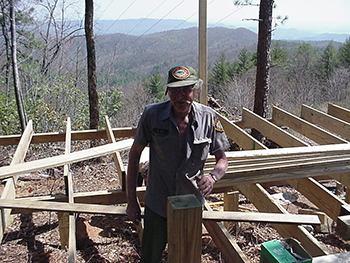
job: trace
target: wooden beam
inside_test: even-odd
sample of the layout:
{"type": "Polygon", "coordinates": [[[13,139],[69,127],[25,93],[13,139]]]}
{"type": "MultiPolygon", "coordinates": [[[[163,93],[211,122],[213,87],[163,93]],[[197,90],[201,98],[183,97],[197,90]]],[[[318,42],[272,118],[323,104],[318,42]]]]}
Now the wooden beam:
{"type": "MultiPolygon", "coordinates": [[[[84,130],[82,131],[72,131],[72,141],[81,140],[106,139],[106,130],[84,130]]],[[[54,132],[56,133],[46,133],[34,134],[32,139],[32,143],[60,142],[65,141],[65,133],[54,132]]],[[[112,128],[115,138],[128,138],[133,137],[137,128],[127,127],[125,128],[112,128]]],[[[8,135],[4,136],[0,136],[0,146],[16,145],[20,142],[21,135],[8,135]]]]}
{"type": "MultiPolygon", "coordinates": [[[[340,143],[349,143],[348,141],[325,130],[320,128],[319,127],[289,113],[277,107],[273,107],[272,119],[271,121],[277,125],[281,126],[285,125],[309,138],[313,140],[317,143],[321,145],[340,143]]],[[[330,175],[330,176],[346,186],[350,189],[350,174],[334,174],[330,175]]],[[[346,114],[343,112],[346,110],[332,104],[329,104],[328,109],[329,113],[330,112],[334,114],[330,114],[336,117],[341,117],[345,118],[346,114]]]]}
{"type": "MultiPolygon", "coordinates": [[[[70,227],[69,220],[69,213],[65,213],[62,212],[58,213],[59,222],[59,231],[60,235],[61,249],[66,249],[64,248],[69,247],[69,243],[70,237],[69,239],[70,230],[69,232],[70,227]]],[[[71,176],[71,174],[69,178],[70,170],[70,165],[65,163],[63,171],[66,194],[70,203],[73,203],[73,193],[71,176]],[[71,190],[72,192],[69,191],[71,190]]],[[[69,154],[71,151],[71,122],[69,117],[67,118],[66,129],[65,152],[64,154],[69,154]]],[[[75,234],[74,232],[74,236],[75,238],[75,234]]]]}
{"type": "MultiPolygon", "coordinates": [[[[22,135],[10,165],[11,167],[15,165],[23,162],[28,150],[33,134],[33,127],[31,119],[27,125],[22,135]]],[[[14,199],[16,196],[15,185],[16,187],[17,176],[14,176],[7,179],[1,196],[1,200],[6,199],[14,199]]],[[[0,240],[2,240],[4,232],[7,226],[12,223],[13,219],[11,215],[12,209],[1,209],[0,228],[0,240]]]]}
{"type": "Polygon", "coordinates": [[[263,144],[247,133],[241,128],[217,112],[216,113],[217,115],[224,128],[226,135],[230,138],[236,143],[243,149],[264,149],[264,148],[263,144]]]}
{"type": "MultiPolygon", "coordinates": [[[[120,183],[122,187],[122,190],[126,191],[126,173],[121,156],[119,151],[113,153],[113,157],[117,170],[119,177],[120,183]]],[[[106,117],[105,115],[106,129],[108,141],[110,143],[115,143],[116,141],[107,115],[106,117]]]]}
{"type": "Polygon", "coordinates": [[[350,110],[334,104],[329,103],[328,105],[328,109],[327,113],[332,116],[342,120],[346,122],[350,123],[350,110]]]}
{"type": "Polygon", "coordinates": [[[122,216],[126,215],[126,207],[107,205],[88,204],[72,203],[55,202],[41,201],[26,201],[19,199],[12,200],[0,200],[0,208],[15,208],[28,210],[33,211],[47,211],[62,212],[75,213],[98,214],[103,214],[118,215],[122,216]]]}
{"type": "Polygon", "coordinates": [[[350,123],[344,121],[322,112],[318,110],[312,108],[306,105],[302,105],[301,113],[301,117],[306,120],[310,122],[321,126],[330,131],[343,137],[348,140],[350,140],[350,123]]]}
{"type": "Polygon", "coordinates": [[[256,114],[244,108],[242,112],[242,120],[246,127],[247,126],[258,130],[267,137],[276,142],[278,141],[280,146],[285,147],[298,147],[306,145],[302,140],[288,133],[276,125],[273,124],[267,120],[256,114]]]}
{"type": "MultiPolygon", "coordinates": [[[[255,206],[259,211],[264,212],[278,212],[288,214],[286,210],[277,203],[275,201],[266,191],[260,184],[246,184],[244,185],[238,185],[237,187],[255,206]]],[[[310,254],[314,256],[318,256],[326,254],[319,243],[305,228],[301,226],[273,224],[273,227],[284,237],[294,237],[302,243],[304,247],[308,250],[310,254]]],[[[261,121],[262,118],[257,117],[253,118],[249,118],[264,124],[264,129],[263,130],[273,138],[277,138],[268,131],[271,126],[265,120],[261,121]]],[[[251,156],[263,156],[269,152],[271,153],[271,150],[266,151],[267,150],[256,150],[257,154],[253,154],[254,151],[249,151],[251,156]]],[[[277,133],[283,135],[278,137],[278,138],[283,137],[281,138],[287,137],[287,134],[284,134],[284,131],[277,127],[277,133]]],[[[254,125],[258,125],[253,121],[249,121],[250,128],[258,128],[254,125]]],[[[309,151],[304,148],[311,148],[309,147],[297,147],[299,152],[302,148],[302,151],[309,151]]],[[[288,148],[285,153],[289,150],[289,154],[295,150],[292,148],[288,148]]],[[[272,150],[274,154],[280,151],[280,149],[272,150]]],[[[238,155],[243,158],[245,150],[238,155]]],[[[245,114],[248,118],[255,115],[253,114],[245,114]]],[[[241,122],[243,128],[248,123],[241,122]]],[[[303,145],[302,140],[296,145],[303,145]]],[[[221,180],[215,184],[219,184],[222,180],[221,180]]]]}
{"type": "Polygon", "coordinates": [[[8,166],[0,167],[0,179],[11,177],[11,176],[46,169],[64,165],[95,158],[101,156],[114,153],[114,152],[130,148],[133,142],[133,139],[128,139],[122,141],[92,148],[76,152],[71,153],[66,155],[61,155],[52,157],[14,165],[12,166],[8,166]]]}
{"type": "Polygon", "coordinates": [[[245,171],[228,171],[224,177],[220,181],[216,183],[214,187],[223,188],[238,185],[247,184],[255,182],[263,183],[284,180],[294,179],[299,178],[300,181],[303,178],[310,177],[314,177],[328,175],[343,173],[350,173],[350,160],[348,160],[334,164],[332,162],[325,164],[320,163],[308,164],[298,166],[282,167],[279,168],[275,167],[272,169],[265,169],[245,171]]]}
{"type": "Polygon", "coordinates": [[[328,255],[317,257],[313,257],[312,262],[313,263],[337,263],[346,262],[349,260],[350,256],[350,252],[346,252],[344,253],[340,253],[336,254],[328,255]]]}
{"type": "Polygon", "coordinates": [[[167,212],[168,245],[169,263],[179,263],[188,262],[199,263],[201,262],[202,240],[201,238],[202,234],[202,205],[194,195],[181,195],[179,196],[174,196],[168,197],[167,212]]]}
{"type": "MultiPolygon", "coordinates": [[[[311,178],[302,178],[296,175],[293,180],[292,178],[286,178],[288,183],[301,193],[318,207],[330,217],[334,220],[337,220],[341,207],[345,202],[329,191],[319,183],[315,180],[311,178]],[[301,179],[294,179],[299,177],[301,179]]],[[[308,163],[304,161],[305,165],[297,166],[291,170],[297,173],[302,170],[304,171],[304,175],[311,176],[319,176],[327,174],[323,173],[329,169],[333,172],[328,174],[329,175],[350,172],[347,168],[350,168],[348,161],[340,161],[341,159],[346,160],[346,155],[341,155],[338,157],[337,155],[334,159],[329,157],[324,161],[320,160],[315,160],[312,165],[312,162],[308,163]],[[301,167],[299,171],[293,169],[297,167],[301,167]],[[319,171],[318,168],[322,168],[319,171]],[[319,167],[316,169],[314,168],[319,167]]],[[[285,145],[288,147],[295,145],[289,140],[286,142],[290,142],[290,145],[285,145]]],[[[318,134],[324,134],[319,129],[318,134]]],[[[292,141],[294,136],[290,136],[292,141]]],[[[321,140],[316,137],[315,136],[314,139],[321,140]]],[[[333,145],[327,145],[327,148],[333,145]]],[[[306,142],[304,146],[308,146],[306,142]]],[[[329,140],[332,139],[328,136],[329,140]]],[[[348,143],[343,145],[349,145],[348,143]]],[[[312,146],[307,148],[313,148],[312,146]]],[[[339,142],[338,140],[335,142],[339,142]]]]}
{"type": "Polygon", "coordinates": [[[301,193],[313,203],[321,210],[329,216],[333,221],[337,221],[337,219],[340,213],[341,206],[346,204],[346,202],[342,200],[334,194],[327,189],[321,184],[312,178],[307,178],[304,182],[292,181],[288,181],[293,187],[301,193]]]}
{"type": "MultiPolygon", "coordinates": [[[[242,185],[236,186],[254,205],[259,211],[264,212],[289,214],[260,184],[250,184],[248,185],[242,185]]],[[[282,237],[292,237],[296,238],[309,253],[313,256],[319,256],[327,254],[323,249],[319,242],[303,227],[301,226],[286,224],[272,224],[272,227],[274,227],[282,237]]]]}
{"type": "Polygon", "coordinates": [[[294,224],[298,225],[305,224],[309,224],[313,225],[320,224],[320,221],[317,215],[306,215],[292,214],[270,213],[248,213],[244,212],[224,211],[203,211],[203,220],[225,221],[236,222],[258,222],[262,223],[285,224],[294,224]]]}
{"type": "MultiPolygon", "coordinates": [[[[222,254],[225,262],[230,263],[246,263],[250,262],[243,252],[239,246],[225,227],[221,222],[210,221],[204,220],[203,224],[209,233],[219,250],[222,254]]],[[[205,207],[208,211],[212,211],[211,207],[205,202],[205,207]]]]}
{"type": "Polygon", "coordinates": [[[204,105],[208,105],[208,71],[208,56],[207,51],[208,47],[207,38],[207,0],[199,0],[199,15],[198,19],[199,23],[198,32],[198,59],[199,65],[198,74],[199,78],[203,80],[203,86],[200,95],[200,102],[204,105]]]}
{"type": "Polygon", "coordinates": [[[325,130],[311,123],[306,121],[303,119],[291,114],[284,110],[280,108],[274,106],[273,109],[271,122],[279,126],[287,126],[293,130],[299,133],[320,144],[332,144],[349,143],[348,141],[325,130]]]}

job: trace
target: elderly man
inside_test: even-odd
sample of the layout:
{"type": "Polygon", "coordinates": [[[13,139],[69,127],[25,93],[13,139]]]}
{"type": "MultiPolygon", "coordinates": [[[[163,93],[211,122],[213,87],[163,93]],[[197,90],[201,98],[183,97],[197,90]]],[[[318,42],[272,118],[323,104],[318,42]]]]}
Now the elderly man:
{"type": "Polygon", "coordinates": [[[145,200],[144,231],[142,241],[142,257],[141,262],[146,263],[160,261],[167,242],[167,197],[186,194],[195,194],[204,205],[204,197],[210,194],[216,181],[223,177],[227,168],[227,161],[224,151],[230,147],[220,122],[211,108],[193,101],[201,92],[202,80],[198,79],[196,72],[192,67],[184,66],[178,66],[169,70],[166,91],[170,98],[168,101],[147,106],[141,116],[135,136],[134,142],[130,151],[127,175],[127,198],[128,202],[127,213],[130,219],[137,224],[140,219],[140,207],[137,201],[136,192],[137,177],[139,170],[139,162],[141,154],[146,145],[150,145],[150,165],[145,200]],[[213,170],[208,174],[204,174],[203,169],[208,153],[215,156],[216,164],[213,170]]]}

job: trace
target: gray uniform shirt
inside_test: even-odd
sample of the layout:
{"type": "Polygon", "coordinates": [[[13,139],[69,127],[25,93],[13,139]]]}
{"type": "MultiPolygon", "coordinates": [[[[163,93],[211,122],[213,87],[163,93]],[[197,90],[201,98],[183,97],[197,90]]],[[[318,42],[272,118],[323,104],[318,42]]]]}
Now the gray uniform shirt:
{"type": "Polygon", "coordinates": [[[149,144],[150,148],[150,164],[145,201],[148,207],[153,211],[161,216],[166,217],[167,197],[176,195],[191,194],[195,194],[203,205],[204,199],[198,190],[194,178],[196,175],[203,174],[203,169],[208,153],[212,154],[229,149],[229,144],[225,134],[221,128],[214,111],[208,107],[193,101],[189,126],[186,132],[185,139],[185,151],[182,150],[180,143],[180,136],[170,100],[162,103],[154,104],[147,106],[140,119],[136,133],[134,138],[137,143],[144,146],[149,144]]]}

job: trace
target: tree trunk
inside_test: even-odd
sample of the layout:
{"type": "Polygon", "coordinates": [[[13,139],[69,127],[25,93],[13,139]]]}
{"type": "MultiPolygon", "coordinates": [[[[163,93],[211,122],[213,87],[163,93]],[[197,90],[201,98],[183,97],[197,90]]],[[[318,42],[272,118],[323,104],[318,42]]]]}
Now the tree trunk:
{"type": "Polygon", "coordinates": [[[10,90],[10,77],[11,57],[11,49],[9,32],[8,27],[8,21],[9,23],[8,16],[9,13],[8,8],[8,3],[4,3],[6,2],[2,0],[0,1],[1,5],[1,14],[3,18],[1,21],[2,33],[4,38],[4,42],[6,53],[6,58],[5,73],[6,93],[6,98],[7,98],[6,102],[6,106],[8,106],[8,101],[10,90]]]}
{"type": "Polygon", "coordinates": [[[85,0],[86,9],[85,10],[85,33],[87,49],[87,56],[88,78],[89,105],[90,117],[90,129],[97,129],[99,122],[99,114],[98,97],[96,81],[96,64],[95,47],[93,27],[93,0],[85,0]]]}
{"type": "Polygon", "coordinates": [[[22,132],[24,131],[27,124],[27,123],[24,106],[22,96],[18,72],[17,58],[16,53],[17,51],[16,36],[15,15],[13,3],[13,0],[10,0],[10,13],[11,31],[12,45],[11,49],[12,53],[12,66],[14,85],[15,92],[18,111],[20,119],[21,126],[22,132]]]}
{"type": "MultiPolygon", "coordinates": [[[[257,54],[257,65],[256,82],[254,103],[254,107],[253,111],[260,116],[265,118],[267,110],[267,102],[269,86],[269,80],[270,58],[271,37],[272,29],[272,12],[274,0],[260,0],[259,21],[258,39],[257,54]]],[[[257,138],[261,140],[261,137],[256,130],[252,130],[252,135],[257,138]]]]}

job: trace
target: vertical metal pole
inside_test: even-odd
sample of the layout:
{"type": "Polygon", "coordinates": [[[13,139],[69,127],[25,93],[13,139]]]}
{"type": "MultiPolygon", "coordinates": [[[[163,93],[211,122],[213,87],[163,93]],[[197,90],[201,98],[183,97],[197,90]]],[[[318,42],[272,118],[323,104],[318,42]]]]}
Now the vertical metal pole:
{"type": "Polygon", "coordinates": [[[203,80],[203,84],[202,91],[200,97],[200,102],[205,105],[207,105],[208,98],[207,75],[207,0],[199,0],[199,55],[199,78],[203,80]]]}

